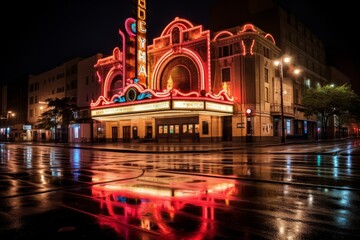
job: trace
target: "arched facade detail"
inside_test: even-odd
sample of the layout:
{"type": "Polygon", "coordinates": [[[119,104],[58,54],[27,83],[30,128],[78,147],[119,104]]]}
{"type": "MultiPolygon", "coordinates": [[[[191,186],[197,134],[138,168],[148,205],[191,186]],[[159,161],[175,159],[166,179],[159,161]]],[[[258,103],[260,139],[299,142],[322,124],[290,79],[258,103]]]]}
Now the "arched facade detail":
{"type": "MultiPolygon", "coordinates": [[[[104,82],[104,87],[103,96],[110,99],[112,97],[109,93],[113,92],[116,89],[112,89],[111,87],[113,84],[113,80],[118,78],[117,77],[117,76],[121,76],[123,85],[122,87],[124,87],[124,80],[122,76],[122,73],[119,68],[117,68],[113,67],[108,73],[104,82]]],[[[114,94],[115,93],[111,94],[114,95],[114,94]]]]}
{"type": "Polygon", "coordinates": [[[180,31],[187,30],[185,29],[193,28],[194,26],[191,22],[185,19],[184,19],[177,17],[174,20],[167,25],[161,34],[161,37],[168,35],[172,32],[173,28],[178,27],[180,31]]]}
{"type": "Polygon", "coordinates": [[[170,76],[172,69],[178,65],[181,66],[185,66],[189,70],[191,79],[190,86],[192,86],[190,90],[199,92],[200,90],[204,89],[204,76],[205,72],[202,66],[200,58],[196,54],[189,50],[184,49],[183,53],[177,55],[169,56],[162,61],[158,62],[155,68],[153,78],[152,76],[153,82],[153,89],[162,90],[162,86],[163,82],[167,80],[166,78],[170,76]]]}

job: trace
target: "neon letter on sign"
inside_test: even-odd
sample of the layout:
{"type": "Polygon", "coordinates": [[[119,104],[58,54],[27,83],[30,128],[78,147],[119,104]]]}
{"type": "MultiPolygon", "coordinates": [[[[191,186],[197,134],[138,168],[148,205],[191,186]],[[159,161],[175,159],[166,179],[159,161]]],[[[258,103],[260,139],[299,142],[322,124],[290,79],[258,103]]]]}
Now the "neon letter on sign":
{"type": "Polygon", "coordinates": [[[146,26],[146,0],[138,0],[137,9],[137,32],[136,30],[137,37],[137,60],[136,58],[137,64],[137,77],[140,81],[140,83],[147,85],[146,77],[147,77],[146,69],[147,57],[147,48],[146,31],[147,33],[146,26]]]}

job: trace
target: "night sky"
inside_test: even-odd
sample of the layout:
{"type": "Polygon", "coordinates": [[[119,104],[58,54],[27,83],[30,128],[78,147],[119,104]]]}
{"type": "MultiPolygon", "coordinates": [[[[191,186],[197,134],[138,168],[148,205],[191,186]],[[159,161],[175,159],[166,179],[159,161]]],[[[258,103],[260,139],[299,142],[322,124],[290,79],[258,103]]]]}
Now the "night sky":
{"type": "MultiPolygon", "coordinates": [[[[114,47],[120,44],[118,29],[123,29],[125,19],[133,16],[133,0],[105,0],[101,1],[89,0],[62,0],[41,1],[36,0],[22,2],[12,1],[7,3],[8,7],[2,7],[1,23],[4,63],[1,81],[10,80],[22,74],[39,74],[76,57],[89,57],[96,53],[111,54],[114,47]]],[[[324,6],[323,1],[293,0],[276,0],[301,20],[322,39],[328,51],[328,63],[334,66],[348,75],[352,80],[352,86],[360,95],[360,62],[358,58],[359,49],[355,35],[358,27],[353,19],[358,13],[353,1],[347,0],[341,1],[342,5],[337,2],[327,2],[324,6]],[[354,48],[351,44],[356,44],[354,48]]],[[[202,24],[208,29],[209,4],[222,0],[148,0],[148,36],[150,43],[153,37],[159,36],[163,28],[177,16],[188,19],[195,24],[202,24]]],[[[241,0],[234,0],[237,6],[241,6],[241,0]]],[[[241,25],[234,22],[234,26],[241,25]]]]}

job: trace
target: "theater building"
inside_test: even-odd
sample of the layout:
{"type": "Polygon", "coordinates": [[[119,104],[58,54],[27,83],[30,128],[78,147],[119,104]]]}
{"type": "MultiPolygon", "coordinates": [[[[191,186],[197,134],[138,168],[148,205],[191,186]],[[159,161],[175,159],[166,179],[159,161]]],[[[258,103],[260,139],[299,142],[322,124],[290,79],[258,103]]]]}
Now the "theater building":
{"type": "Polygon", "coordinates": [[[131,60],[127,60],[132,50],[131,32],[127,32],[129,39],[125,40],[129,46],[122,47],[125,51],[115,48],[112,56],[99,60],[95,67],[98,74],[99,81],[102,86],[103,94],[97,101],[92,103],[92,118],[106,123],[106,137],[108,141],[121,141],[125,142],[136,141],[181,142],[216,141],[222,141],[225,129],[231,129],[231,123],[225,121],[226,116],[232,117],[234,110],[234,102],[232,97],[227,94],[226,90],[218,88],[215,93],[211,79],[211,58],[210,31],[203,30],[202,26],[195,26],[190,22],[184,19],[176,18],[163,31],[160,37],[154,39],[153,44],[148,46],[148,55],[147,78],[145,82],[133,75],[131,60]]]}
{"type": "MultiPolygon", "coordinates": [[[[103,95],[91,103],[91,112],[92,118],[105,124],[105,134],[108,142],[144,142],[148,141],[167,142],[209,142],[232,141],[273,141],[280,138],[280,83],[273,60],[280,56],[281,51],[276,45],[275,39],[252,24],[247,24],[222,31],[211,33],[200,25],[195,25],[186,19],[176,18],[164,28],[159,37],[153,39],[144,52],[138,53],[141,41],[136,39],[137,35],[130,29],[135,20],[129,18],[125,24],[126,32],[119,31],[124,46],[115,48],[111,56],[98,60],[95,69],[103,95]],[[142,76],[135,74],[143,72],[142,76]]],[[[285,74],[283,83],[286,130],[287,134],[294,134],[294,120],[307,123],[307,119],[293,108],[294,79],[285,74]]]]}

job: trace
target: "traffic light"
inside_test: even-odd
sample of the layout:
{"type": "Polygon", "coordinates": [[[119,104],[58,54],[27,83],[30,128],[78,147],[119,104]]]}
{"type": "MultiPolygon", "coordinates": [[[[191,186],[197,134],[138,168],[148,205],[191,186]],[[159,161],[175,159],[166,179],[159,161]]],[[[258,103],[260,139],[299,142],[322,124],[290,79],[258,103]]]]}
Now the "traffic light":
{"type": "Polygon", "coordinates": [[[247,127],[247,135],[251,135],[252,134],[252,130],[251,115],[252,111],[249,107],[247,110],[246,108],[246,121],[247,125],[246,123],[247,127]]]}
{"type": "Polygon", "coordinates": [[[247,117],[251,116],[252,111],[249,107],[247,110],[246,108],[246,116],[249,116],[247,117]]]}

